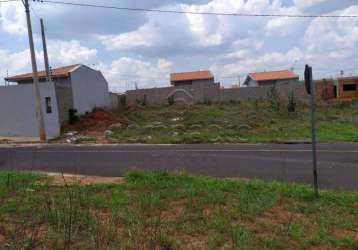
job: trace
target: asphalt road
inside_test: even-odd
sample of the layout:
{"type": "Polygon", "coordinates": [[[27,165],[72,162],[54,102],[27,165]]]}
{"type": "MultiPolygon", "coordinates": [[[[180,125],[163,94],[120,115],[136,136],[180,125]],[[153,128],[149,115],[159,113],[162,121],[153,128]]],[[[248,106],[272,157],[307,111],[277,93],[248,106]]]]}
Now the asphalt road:
{"type": "MultiPolygon", "coordinates": [[[[110,176],[122,176],[127,171],[134,168],[150,170],[167,169],[171,171],[184,170],[192,174],[225,177],[239,177],[305,183],[312,183],[311,144],[294,144],[290,145],[278,144],[206,145],[95,145],[91,146],[85,145],[32,145],[14,146],[0,145],[0,169],[35,170],[54,172],[60,172],[85,175],[110,176]]],[[[319,144],[318,149],[319,182],[321,187],[328,188],[351,190],[358,190],[358,144],[319,144]]]]}

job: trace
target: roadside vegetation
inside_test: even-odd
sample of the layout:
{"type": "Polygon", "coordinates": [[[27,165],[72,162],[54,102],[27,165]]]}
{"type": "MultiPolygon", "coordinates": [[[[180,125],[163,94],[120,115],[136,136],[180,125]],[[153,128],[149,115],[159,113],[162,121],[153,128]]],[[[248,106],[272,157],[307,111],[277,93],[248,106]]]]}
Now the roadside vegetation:
{"type": "MultiPolygon", "coordinates": [[[[268,100],[261,100],[238,103],[216,104],[208,103],[191,106],[170,106],[150,107],[142,106],[125,108],[120,111],[119,115],[123,121],[123,126],[113,130],[108,137],[112,142],[139,143],[229,143],[256,142],[274,142],[308,141],[310,138],[309,107],[295,102],[294,96],[290,97],[288,102],[284,103],[274,96],[268,100]]],[[[329,103],[319,103],[317,109],[317,137],[319,142],[358,142],[358,100],[351,101],[341,101],[329,103]]]]}
{"type": "Polygon", "coordinates": [[[319,199],[315,198],[309,186],[293,185],[274,182],[252,181],[190,176],[184,173],[170,174],[164,171],[151,173],[139,171],[130,171],[122,182],[110,184],[101,184],[81,185],[64,181],[64,185],[55,185],[49,177],[31,173],[0,172],[0,249],[7,249],[276,249],[358,249],[358,193],[323,191],[319,199]]]}

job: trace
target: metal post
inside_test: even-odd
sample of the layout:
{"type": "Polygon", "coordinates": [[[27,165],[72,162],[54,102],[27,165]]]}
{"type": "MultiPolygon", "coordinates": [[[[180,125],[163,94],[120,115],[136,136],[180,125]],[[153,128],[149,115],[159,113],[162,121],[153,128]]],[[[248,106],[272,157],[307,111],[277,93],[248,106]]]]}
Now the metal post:
{"type": "Polygon", "coordinates": [[[33,85],[35,97],[36,115],[38,121],[39,131],[40,138],[41,142],[46,142],[46,135],[44,122],[42,109],[41,102],[41,98],[39,88],[39,81],[37,67],[35,53],[33,38],[30,14],[29,5],[28,0],[24,0],[23,4],[24,3],[26,14],[28,33],[30,50],[32,66],[33,76],[33,85]]]}
{"type": "Polygon", "coordinates": [[[49,82],[51,82],[50,70],[49,63],[48,55],[47,51],[47,47],[45,35],[45,32],[43,20],[42,18],[40,19],[41,27],[42,40],[43,46],[44,59],[45,69],[48,83],[49,82]]]}
{"type": "Polygon", "coordinates": [[[312,67],[309,67],[310,90],[310,108],[311,128],[312,144],[313,164],[314,189],[315,194],[318,198],[319,194],[318,187],[318,179],[317,164],[316,143],[316,135],[315,118],[316,104],[315,91],[316,93],[315,84],[312,75],[312,67]]]}

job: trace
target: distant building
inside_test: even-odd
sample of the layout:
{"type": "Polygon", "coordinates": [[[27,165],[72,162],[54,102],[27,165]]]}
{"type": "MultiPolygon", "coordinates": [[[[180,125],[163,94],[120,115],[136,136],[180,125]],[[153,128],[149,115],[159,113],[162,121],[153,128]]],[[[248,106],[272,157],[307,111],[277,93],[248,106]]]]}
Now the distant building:
{"type": "Polygon", "coordinates": [[[346,77],[338,78],[338,89],[337,91],[337,86],[335,91],[337,92],[336,95],[341,99],[347,99],[358,98],[358,76],[352,76],[350,77],[346,77]]]}
{"type": "MultiPolygon", "coordinates": [[[[78,115],[90,112],[96,107],[106,107],[110,106],[110,100],[108,84],[101,72],[80,64],[76,64],[58,68],[51,70],[51,82],[47,82],[46,72],[42,71],[38,72],[40,84],[39,85],[42,109],[44,114],[45,126],[47,133],[51,138],[59,135],[61,124],[69,120],[69,109],[76,109],[78,115]]],[[[7,117],[0,124],[0,136],[25,136],[34,137],[38,136],[36,117],[35,102],[33,91],[33,73],[28,73],[5,78],[6,81],[18,83],[15,85],[0,87],[0,117],[7,117]]]]}
{"type": "Polygon", "coordinates": [[[270,71],[251,73],[248,75],[243,85],[249,87],[254,87],[272,85],[280,84],[284,84],[294,82],[299,80],[299,76],[296,74],[288,70],[281,70],[279,71],[270,71]]]}
{"type": "Polygon", "coordinates": [[[175,86],[190,85],[201,84],[205,83],[210,84],[214,84],[214,78],[213,74],[209,71],[205,70],[205,71],[182,72],[183,73],[173,73],[170,75],[170,79],[171,85],[175,86]]]}

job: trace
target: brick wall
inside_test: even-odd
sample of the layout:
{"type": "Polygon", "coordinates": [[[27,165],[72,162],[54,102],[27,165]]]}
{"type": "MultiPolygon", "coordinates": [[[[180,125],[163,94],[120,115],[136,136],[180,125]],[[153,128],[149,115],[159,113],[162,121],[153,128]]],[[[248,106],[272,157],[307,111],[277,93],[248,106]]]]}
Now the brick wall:
{"type": "Polygon", "coordinates": [[[334,87],[334,80],[332,79],[322,79],[324,80],[319,80],[315,81],[316,87],[316,95],[317,99],[326,100],[333,99],[335,98],[334,87]]]}
{"type": "Polygon", "coordinates": [[[358,77],[354,77],[350,78],[340,78],[338,81],[339,94],[339,98],[344,99],[358,98],[358,77]],[[344,89],[344,85],[348,85],[349,84],[355,84],[356,86],[356,90],[346,91],[344,89]]]}
{"type": "MultiPolygon", "coordinates": [[[[168,104],[168,97],[173,96],[175,103],[182,103],[191,104],[209,101],[216,102],[245,101],[262,98],[266,98],[272,86],[251,87],[241,88],[220,88],[220,84],[202,84],[172,87],[161,88],[143,89],[127,91],[126,94],[127,105],[135,105],[145,101],[146,105],[157,105],[168,104]]],[[[280,84],[276,86],[278,92],[281,100],[287,101],[290,93],[293,92],[296,99],[297,100],[304,103],[308,103],[308,96],[303,82],[295,81],[287,84],[280,84]]],[[[326,100],[334,98],[334,91],[333,80],[328,81],[316,81],[317,94],[317,98],[326,100]]]]}

